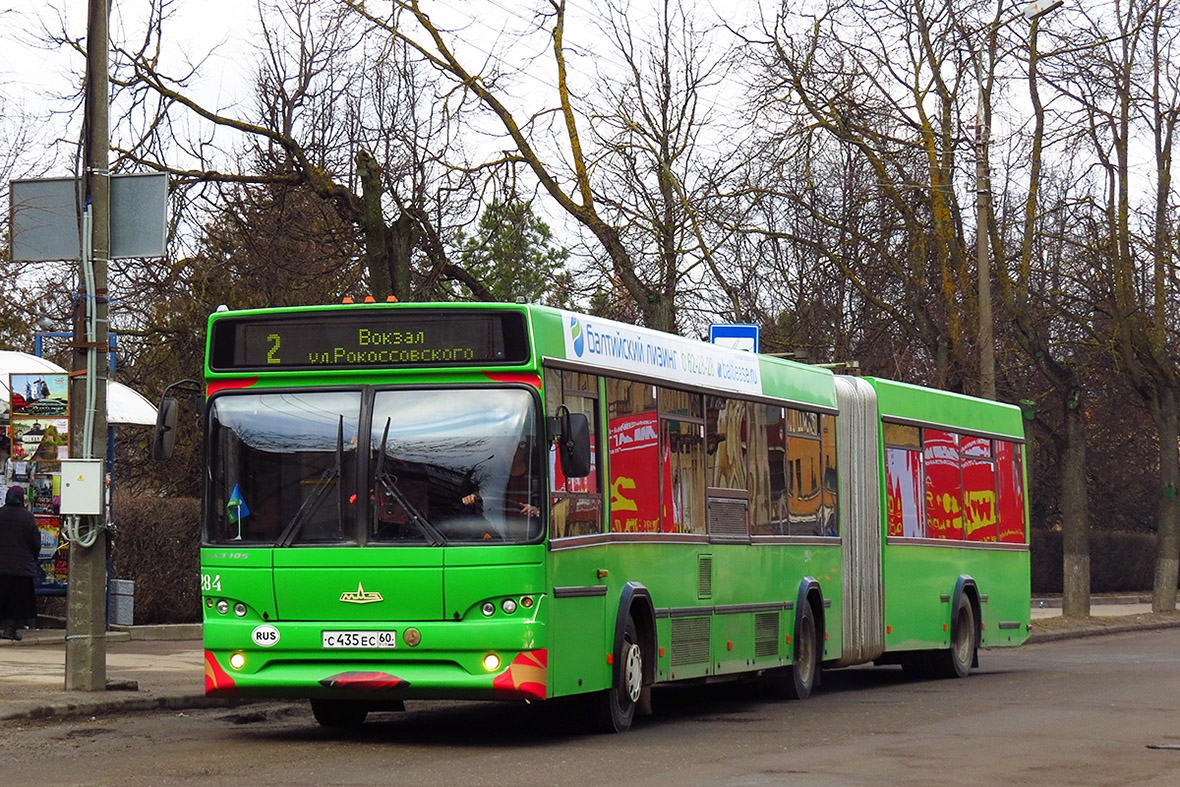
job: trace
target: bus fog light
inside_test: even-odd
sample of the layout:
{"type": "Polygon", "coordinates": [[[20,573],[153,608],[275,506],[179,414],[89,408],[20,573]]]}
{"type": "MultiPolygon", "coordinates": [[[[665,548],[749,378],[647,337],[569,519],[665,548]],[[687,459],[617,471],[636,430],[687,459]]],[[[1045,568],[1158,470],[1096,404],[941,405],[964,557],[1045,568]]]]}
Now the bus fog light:
{"type": "Polygon", "coordinates": [[[500,658],[495,654],[487,654],[483,660],[483,666],[488,671],[494,671],[498,669],[500,665],[500,658]]]}
{"type": "Polygon", "coordinates": [[[403,640],[406,645],[410,647],[416,647],[421,641],[421,633],[416,629],[411,628],[405,630],[403,634],[403,640]]]}
{"type": "Polygon", "coordinates": [[[234,614],[239,617],[244,617],[247,612],[247,608],[245,604],[241,602],[237,602],[234,606],[234,614]]]}
{"type": "Polygon", "coordinates": [[[485,602],[482,606],[482,613],[486,616],[490,616],[494,614],[495,610],[495,606],[491,601],[485,602]]]}
{"type": "Polygon", "coordinates": [[[226,614],[229,609],[229,605],[227,601],[223,599],[217,601],[216,606],[217,611],[221,614],[226,614]]]}
{"type": "Polygon", "coordinates": [[[231,655],[229,661],[231,667],[238,670],[242,669],[244,667],[246,659],[244,654],[240,652],[236,652],[231,655]]]}
{"type": "Polygon", "coordinates": [[[516,611],[517,607],[516,602],[512,599],[505,599],[502,604],[502,608],[505,613],[511,615],[516,611]]]}

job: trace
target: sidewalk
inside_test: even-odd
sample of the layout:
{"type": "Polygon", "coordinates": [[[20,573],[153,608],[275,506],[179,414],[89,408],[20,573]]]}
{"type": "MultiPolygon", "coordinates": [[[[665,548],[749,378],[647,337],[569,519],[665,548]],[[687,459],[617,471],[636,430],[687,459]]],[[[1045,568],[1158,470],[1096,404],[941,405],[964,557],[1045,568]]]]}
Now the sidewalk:
{"type": "Polygon", "coordinates": [[[0,721],[58,716],[97,715],[119,711],[225,706],[239,702],[204,697],[204,666],[200,624],[189,625],[124,627],[107,632],[106,667],[108,691],[65,691],[65,631],[60,629],[24,630],[20,642],[0,640],[0,721]]]}
{"type": "MultiPolygon", "coordinates": [[[[200,624],[122,627],[108,632],[106,660],[107,692],[65,691],[65,633],[62,629],[25,630],[21,642],[0,640],[0,723],[14,720],[72,716],[92,716],[125,711],[233,706],[246,701],[204,697],[204,663],[200,624]]],[[[1144,596],[1094,597],[1091,618],[1060,626],[1060,599],[1033,599],[1033,632],[1029,642],[1043,642],[1077,637],[1180,626],[1180,614],[1151,615],[1149,598],[1144,596]]]]}

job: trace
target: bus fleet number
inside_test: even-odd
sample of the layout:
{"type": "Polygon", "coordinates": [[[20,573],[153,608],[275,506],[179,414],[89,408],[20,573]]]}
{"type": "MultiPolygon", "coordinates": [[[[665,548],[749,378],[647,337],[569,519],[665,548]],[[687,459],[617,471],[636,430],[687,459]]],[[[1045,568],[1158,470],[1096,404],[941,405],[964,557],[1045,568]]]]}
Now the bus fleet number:
{"type": "Polygon", "coordinates": [[[220,574],[201,574],[201,585],[202,591],[221,591],[222,587],[220,574]]]}

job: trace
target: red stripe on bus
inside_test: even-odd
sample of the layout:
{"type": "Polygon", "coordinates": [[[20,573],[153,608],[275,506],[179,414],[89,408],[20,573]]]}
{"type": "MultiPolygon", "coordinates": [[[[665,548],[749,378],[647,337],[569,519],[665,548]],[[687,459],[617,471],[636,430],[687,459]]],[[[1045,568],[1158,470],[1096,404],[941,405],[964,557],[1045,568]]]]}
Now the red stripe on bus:
{"type": "Polygon", "coordinates": [[[226,390],[246,388],[254,386],[258,380],[257,376],[254,377],[237,379],[213,381],[207,384],[207,397],[222,390],[226,390]]]}
{"type": "Polygon", "coordinates": [[[538,375],[529,373],[497,372],[486,371],[485,375],[488,379],[498,382],[505,383],[526,384],[538,389],[541,389],[541,379],[538,375]]]}

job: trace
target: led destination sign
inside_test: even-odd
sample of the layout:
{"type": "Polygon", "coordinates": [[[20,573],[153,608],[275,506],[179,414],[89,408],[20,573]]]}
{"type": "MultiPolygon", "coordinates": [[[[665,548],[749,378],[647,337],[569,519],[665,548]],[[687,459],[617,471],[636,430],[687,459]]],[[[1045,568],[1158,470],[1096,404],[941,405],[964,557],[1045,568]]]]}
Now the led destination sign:
{"type": "Polygon", "coordinates": [[[214,321],[209,365],[215,369],[308,369],[341,367],[362,368],[502,365],[523,363],[529,359],[522,314],[514,312],[415,311],[405,310],[369,310],[342,312],[312,312],[261,317],[228,318],[214,321]]]}

